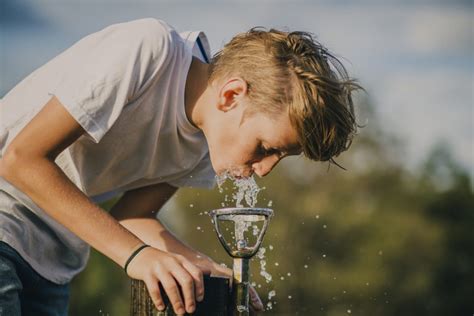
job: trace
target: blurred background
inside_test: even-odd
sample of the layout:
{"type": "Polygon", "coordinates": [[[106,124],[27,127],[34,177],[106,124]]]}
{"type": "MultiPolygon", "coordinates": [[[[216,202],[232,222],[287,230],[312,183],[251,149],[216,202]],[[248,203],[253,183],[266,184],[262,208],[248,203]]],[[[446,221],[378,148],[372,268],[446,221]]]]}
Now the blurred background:
{"type": "MultiPolygon", "coordinates": [[[[267,270],[274,279],[268,284],[260,274],[259,260],[252,261],[253,279],[264,302],[273,304],[267,315],[474,315],[474,309],[474,193],[473,36],[474,5],[472,1],[367,1],[267,1],[49,0],[1,0],[0,5],[0,96],[4,95],[23,78],[80,39],[111,24],[146,17],[163,19],[180,31],[201,30],[207,34],[214,54],[235,34],[259,26],[312,32],[327,48],[341,58],[349,72],[369,92],[355,94],[359,122],[366,125],[359,132],[350,150],[336,159],[347,171],[322,163],[313,163],[302,157],[287,158],[266,178],[256,180],[264,189],[259,196],[259,206],[272,206],[276,213],[265,239],[267,270]],[[268,295],[273,289],[276,295],[269,300],[268,295]]],[[[127,315],[129,307],[129,282],[122,270],[107,258],[93,251],[88,268],[73,281],[70,315],[127,315]]],[[[158,215],[176,234],[201,251],[226,264],[231,262],[218,242],[206,211],[221,206],[225,196],[216,190],[182,189],[158,215]]],[[[110,201],[103,206],[110,207],[114,201],[110,201]]]]}

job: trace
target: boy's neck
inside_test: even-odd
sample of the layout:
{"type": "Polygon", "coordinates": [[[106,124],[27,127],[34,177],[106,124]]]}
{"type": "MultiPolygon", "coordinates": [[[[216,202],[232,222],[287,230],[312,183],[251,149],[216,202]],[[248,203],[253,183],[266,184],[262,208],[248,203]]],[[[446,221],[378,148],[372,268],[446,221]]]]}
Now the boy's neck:
{"type": "Polygon", "coordinates": [[[202,113],[204,109],[201,107],[205,105],[206,91],[208,83],[208,73],[209,65],[200,61],[198,58],[193,57],[192,62],[187,77],[185,88],[185,111],[188,119],[196,128],[202,129],[202,113]]]}

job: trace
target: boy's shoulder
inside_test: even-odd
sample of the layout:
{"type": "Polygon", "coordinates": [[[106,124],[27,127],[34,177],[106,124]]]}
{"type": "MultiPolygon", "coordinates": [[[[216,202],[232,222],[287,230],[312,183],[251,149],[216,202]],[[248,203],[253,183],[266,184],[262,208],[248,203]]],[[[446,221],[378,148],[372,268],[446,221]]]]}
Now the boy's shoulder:
{"type": "Polygon", "coordinates": [[[171,41],[179,39],[179,35],[175,29],[165,21],[154,18],[141,18],[143,19],[132,20],[130,21],[113,24],[101,30],[106,34],[110,32],[116,32],[121,35],[128,37],[131,39],[142,40],[151,40],[155,42],[157,39],[161,39],[171,41]]]}
{"type": "Polygon", "coordinates": [[[130,49],[138,48],[142,51],[149,51],[155,57],[165,52],[172,53],[177,45],[185,45],[199,58],[204,62],[209,63],[211,52],[209,41],[206,35],[203,31],[186,31],[180,32],[165,21],[155,18],[142,18],[139,19],[113,24],[103,29],[97,33],[106,36],[110,33],[115,34],[113,41],[120,47],[123,43],[130,49]]]}
{"type": "Polygon", "coordinates": [[[116,54],[120,53],[125,56],[132,54],[139,54],[142,58],[161,59],[162,56],[172,54],[175,46],[182,42],[182,39],[177,31],[165,21],[154,18],[144,18],[112,24],[107,26],[102,29],[83,38],[77,42],[74,46],[78,46],[83,48],[75,51],[90,50],[90,49],[99,50],[104,52],[103,57],[110,56],[111,53],[116,54]]]}
{"type": "Polygon", "coordinates": [[[110,25],[113,27],[117,27],[127,29],[131,32],[135,32],[139,34],[152,34],[158,32],[169,32],[174,31],[174,28],[166,22],[162,20],[154,18],[142,18],[139,19],[118,23],[110,25]]]}

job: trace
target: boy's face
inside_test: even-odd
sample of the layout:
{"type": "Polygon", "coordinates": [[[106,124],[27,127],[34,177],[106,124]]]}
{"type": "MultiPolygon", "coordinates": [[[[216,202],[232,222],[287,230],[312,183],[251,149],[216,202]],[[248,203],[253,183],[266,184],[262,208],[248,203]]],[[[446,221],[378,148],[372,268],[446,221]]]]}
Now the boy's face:
{"type": "Polygon", "coordinates": [[[249,177],[254,173],[261,177],[267,175],[281,159],[289,155],[296,155],[300,153],[296,132],[290,123],[287,112],[277,116],[258,112],[247,116],[243,119],[245,111],[245,105],[238,101],[229,111],[221,112],[218,118],[214,119],[212,131],[206,135],[209,147],[211,160],[214,170],[218,174],[228,171],[235,177],[249,177]]]}

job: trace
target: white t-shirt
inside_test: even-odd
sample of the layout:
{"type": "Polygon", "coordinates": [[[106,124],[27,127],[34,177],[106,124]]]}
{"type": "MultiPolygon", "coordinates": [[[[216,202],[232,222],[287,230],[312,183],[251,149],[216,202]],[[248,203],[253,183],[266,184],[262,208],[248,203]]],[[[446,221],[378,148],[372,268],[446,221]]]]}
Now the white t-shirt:
{"type": "MultiPolygon", "coordinates": [[[[203,32],[177,33],[171,26],[160,20],[149,18],[109,26],[98,32],[87,36],[31,74],[5,95],[0,106],[0,157],[15,136],[54,94],[69,112],[87,132],[57,157],[56,162],[65,173],[79,189],[94,200],[99,201],[125,191],[153,184],[165,182],[175,186],[213,187],[215,175],[210,162],[207,143],[202,131],[193,126],[186,117],[184,103],[185,83],[193,55],[207,63],[210,53],[209,44],[203,32]]],[[[0,179],[0,199],[19,202],[27,208],[8,207],[8,203],[0,201],[0,239],[14,247],[33,267],[39,274],[56,283],[66,283],[85,266],[89,249],[86,244],[51,218],[25,195],[3,179],[0,179]]]]}

